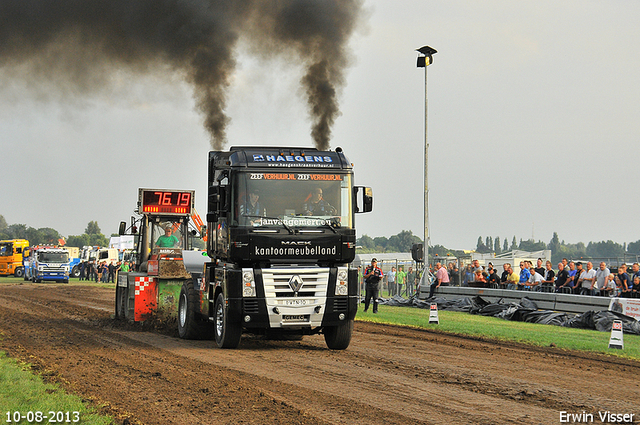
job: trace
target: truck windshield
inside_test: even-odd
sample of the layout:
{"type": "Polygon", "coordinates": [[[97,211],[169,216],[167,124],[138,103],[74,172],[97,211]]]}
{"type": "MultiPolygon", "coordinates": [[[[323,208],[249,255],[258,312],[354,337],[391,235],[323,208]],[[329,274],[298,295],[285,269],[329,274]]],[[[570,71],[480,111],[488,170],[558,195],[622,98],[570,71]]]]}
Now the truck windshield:
{"type": "Polygon", "coordinates": [[[8,243],[10,244],[0,244],[0,256],[11,256],[13,253],[13,248],[12,244],[8,243]]]}
{"type": "Polygon", "coordinates": [[[233,223],[240,226],[261,227],[281,227],[283,223],[290,227],[339,227],[352,228],[352,183],[350,174],[331,172],[292,173],[282,172],[252,172],[237,175],[232,188],[233,223]]]}
{"type": "Polygon", "coordinates": [[[167,221],[163,221],[154,226],[152,238],[155,247],[175,248],[182,247],[182,241],[183,237],[181,229],[180,221],[173,221],[169,220],[167,221]]]}
{"type": "Polygon", "coordinates": [[[66,263],[69,261],[69,257],[68,253],[50,252],[42,252],[38,254],[38,261],[46,263],[66,263]]]}

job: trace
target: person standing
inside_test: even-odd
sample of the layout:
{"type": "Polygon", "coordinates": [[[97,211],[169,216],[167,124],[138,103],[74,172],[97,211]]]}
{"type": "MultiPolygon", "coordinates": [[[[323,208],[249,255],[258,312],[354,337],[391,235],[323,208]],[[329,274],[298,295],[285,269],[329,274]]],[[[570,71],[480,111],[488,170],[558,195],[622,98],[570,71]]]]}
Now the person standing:
{"type": "Polygon", "coordinates": [[[102,281],[102,274],[103,272],[102,263],[97,263],[96,270],[96,278],[95,282],[97,283],[101,283],[102,281]]]}
{"type": "Polygon", "coordinates": [[[555,273],[552,267],[551,261],[547,260],[545,264],[545,269],[543,275],[544,279],[541,285],[541,290],[545,292],[554,292],[555,273]]]}
{"type": "Polygon", "coordinates": [[[396,278],[396,268],[392,267],[391,271],[387,273],[386,281],[387,283],[387,288],[390,296],[396,294],[396,284],[395,286],[396,278]]]}
{"type": "Polygon", "coordinates": [[[118,276],[119,274],[122,269],[122,265],[123,265],[122,261],[118,261],[115,268],[115,274],[114,279],[117,284],[118,276]]]}
{"type": "Polygon", "coordinates": [[[373,298],[373,313],[378,313],[378,307],[379,283],[383,277],[383,273],[381,269],[377,267],[377,261],[374,257],[371,262],[371,265],[366,268],[364,273],[364,277],[366,289],[365,304],[364,312],[367,312],[372,298],[373,298]]]}
{"type": "Polygon", "coordinates": [[[403,266],[401,266],[397,272],[396,277],[397,295],[402,296],[402,287],[406,282],[406,275],[407,275],[404,271],[403,266]]]}
{"type": "Polygon", "coordinates": [[[632,266],[632,273],[631,277],[630,277],[632,281],[637,277],[640,277],[640,264],[636,262],[632,266]]]}
{"type": "Polygon", "coordinates": [[[555,283],[556,287],[555,292],[559,293],[563,291],[563,290],[567,285],[569,278],[569,272],[565,267],[563,261],[558,264],[558,273],[556,277],[556,281],[555,283]]]}
{"type": "Polygon", "coordinates": [[[503,271],[501,275],[500,282],[501,286],[502,284],[502,289],[506,288],[508,278],[510,274],[509,270],[510,266],[510,264],[508,263],[504,263],[503,266],[503,271]]]}
{"type": "Polygon", "coordinates": [[[450,262],[448,266],[448,271],[450,282],[452,286],[460,286],[460,280],[459,271],[455,263],[454,262],[450,262]]]}
{"type": "Polygon", "coordinates": [[[107,273],[108,273],[106,281],[111,283],[115,283],[115,277],[116,265],[115,265],[112,260],[107,267],[107,273]]]}
{"type": "Polygon", "coordinates": [[[474,282],[475,278],[475,275],[472,269],[472,265],[468,264],[465,268],[464,274],[464,278],[462,286],[467,287],[468,287],[470,282],[474,282]]]}
{"type": "Polygon", "coordinates": [[[610,274],[610,270],[606,266],[606,262],[600,262],[599,268],[596,272],[596,284],[595,284],[591,295],[600,295],[601,291],[605,291],[604,290],[608,283],[608,277],[610,274]]]}
{"type": "Polygon", "coordinates": [[[530,280],[531,274],[529,268],[527,268],[525,262],[520,262],[520,276],[518,284],[518,289],[520,290],[524,290],[525,288],[525,284],[530,280]]]}
{"type": "Polygon", "coordinates": [[[593,266],[592,262],[588,261],[587,264],[587,268],[584,274],[580,276],[583,278],[583,287],[585,290],[585,295],[593,295],[594,290],[596,283],[596,272],[593,266]]]}
{"type": "Polygon", "coordinates": [[[79,280],[82,281],[85,279],[86,264],[87,263],[83,261],[80,265],[80,273],[79,280]]]}
{"type": "Polygon", "coordinates": [[[87,263],[85,269],[85,280],[89,281],[93,281],[95,279],[94,274],[95,276],[95,268],[93,262],[94,261],[87,261],[87,263]]]}
{"type": "Polygon", "coordinates": [[[130,270],[129,262],[128,261],[124,261],[120,268],[120,271],[124,273],[128,273],[130,270]]]}
{"type": "Polygon", "coordinates": [[[410,297],[414,295],[415,291],[416,273],[411,266],[410,266],[408,270],[407,277],[406,275],[407,293],[408,297],[410,297]]]}
{"type": "Polygon", "coordinates": [[[537,273],[544,277],[545,273],[545,267],[542,266],[543,262],[544,261],[540,258],[538,258],[537,261],[536,266],[534,269],[537,273]]]}
{"type": "Polygon", "coordinates": [[[434,294],[436,289],[443,285],[447,286],[450,282],[448,274],[446,269],[438,262],[435,266],[436,270],[436,278],[432,284],[430,285],[430,289],[429,298],[432,298],[434,294]]]}
{"type": "Polygon", "coordinates": [[[577,264],[579,272],[576,290],[579,290],[580,295],[591,295],[593,287],[595,283],[595,276],[596,274],[594,270],[591,262],[587,262],[587,269],[585,270],[582,269],[582,265],[579,261],[577,264]]]}
{"type": "Polygon", "coordinates": [[[631,291],[629,287],[630,280],[628,275],[626,271],[627,269],[626,265],[622,264],[618,269],[618,275],[617,273],[618,280],[620,284],[619,286],[621,290],[620,297],[630,297],[631,291]]]}
{"type": "Polygon", "coordinates": [[[479,260],[473,260],[472,265],[472,270],[474,278],[470,281],[474,281],[476,279],[477,273],[479,270],[481,274],[483,272],[483,268],[479,265],[479,260]]]}
{"type": "Polygon", "coordinates": [[[568,273],[569,277],[566,284],[566,287],[569,287],[572,291],[569,293],[573,292],[576,285],[577,280],[579,276],[578,271],[577,271],[575,262],[572,261],[568,263],[569,267],[568,273]]]}
{"type": "Polygon", "coordinates": [[[364,282],[363,279],[362,267],[360,266],[357,267],[358,285],[359,297],[360,301],[362,299],[363,287],[364,282]]]}

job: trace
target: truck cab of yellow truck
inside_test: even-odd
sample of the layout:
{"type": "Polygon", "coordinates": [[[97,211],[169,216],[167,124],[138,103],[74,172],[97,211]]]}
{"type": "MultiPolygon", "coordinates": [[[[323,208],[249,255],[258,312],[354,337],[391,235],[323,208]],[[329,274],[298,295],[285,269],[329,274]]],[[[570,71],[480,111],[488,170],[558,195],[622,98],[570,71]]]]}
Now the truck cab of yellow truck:
{"type": "Polygon", "coordinates": [[[29,247],[29,241],[24,239],[15,239],[11,240],[6,240],[0,241],[0,276],[5,276],[12,275],[16,277],[20,277],[24,276],[23,257],[23,251],[29,247]]]}

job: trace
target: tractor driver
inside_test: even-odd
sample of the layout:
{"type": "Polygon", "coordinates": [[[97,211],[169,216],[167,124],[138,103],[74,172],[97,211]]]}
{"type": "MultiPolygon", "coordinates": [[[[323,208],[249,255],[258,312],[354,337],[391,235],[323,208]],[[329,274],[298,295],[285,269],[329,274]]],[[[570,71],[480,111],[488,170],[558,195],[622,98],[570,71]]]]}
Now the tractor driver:
{"type": "Polygon", "coordinates": [[[172,234],[170,226],[165,226],[164,231],[165,233],[158,238],[155,245],[158,247],[168,247],[170,248],[179,246],[179,240],[176,236],[172,234]]]}

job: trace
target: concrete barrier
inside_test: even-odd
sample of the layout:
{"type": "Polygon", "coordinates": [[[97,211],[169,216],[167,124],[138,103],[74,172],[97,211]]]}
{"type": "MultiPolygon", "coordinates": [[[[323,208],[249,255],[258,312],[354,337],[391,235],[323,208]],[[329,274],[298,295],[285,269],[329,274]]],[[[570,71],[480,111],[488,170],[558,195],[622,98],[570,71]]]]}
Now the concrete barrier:
{"type": "MultiPolygon", "coordinates": [[[[610,299],[609,297],[574,295],[572,294],[548,293],[529,291],[465,287],[442,286],[436,290],[435,296],[450,299],[479,296],[490,302],[498,302],[501,298],[503,303],[519,302],[525,296],[536,303],[539,309],[573,313],[582,313],[593,310],[595,311],[608,310],[610,299]]],[[[419,299],[427,299],[429,292],[429,287],[420,286],[419,299]]]]}

